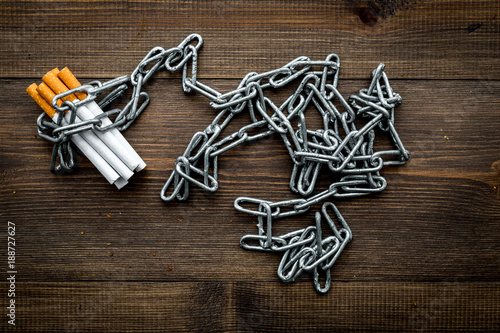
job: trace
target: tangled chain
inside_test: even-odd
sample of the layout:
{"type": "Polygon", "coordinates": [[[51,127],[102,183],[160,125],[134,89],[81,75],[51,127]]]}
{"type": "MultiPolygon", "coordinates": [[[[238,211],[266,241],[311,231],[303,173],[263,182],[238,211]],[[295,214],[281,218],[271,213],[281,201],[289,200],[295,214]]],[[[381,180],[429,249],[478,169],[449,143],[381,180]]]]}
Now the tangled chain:
{"type": "Polygon", "coordinates": [[[252,72],[246,75],[235,90],[223,94],[197,81],[197,51],[202,42],[201,36],[192,35],[185,40],[198,40],[197,46],[192,46],[184,41],[178,48],[184,50],[173,67],[172,60],[181,52],[154,48],[143,61],[142,69],[152,61],[156,62],[153,68],[164,61],[166,69],[177,70],[182,66],[182,82],[185,93],[196,91],[211,99],[210,105],[219,112],[205,130],[194,134],[184,153],[176,159],[175,166],[161,191],[161,197],[164,201],[185,200],[189,197],[190,183],[210,192],[218,190],[218,156],[239,145],[276,134],[281,137],[293,163],[290,185],[291,190],[307,198],[275,202],[245,197],[236,198],[234,205],[237,210],[257,216],[258,234],[243,236],[240,243],[244,249],[284,253],[278,269],[278,275],[284,282],[292,282],[304,271],[314,273],[314,285],[318,292],[325,293],[329,290],[331,282],[330,269],[352,237],[350,229],[333,202],[324,202],[321,212],[315,212],[315,225],[280,236],[274,236],[272,226],[275,219],[304,213],[314,204],[333,198],[355,197],[381,191],[386,188],[387,182],[378,172],[385,165],[403,165],[409,160],[410,154],[404,147],[394,125],[394,107],[401,103],[401,97],[392,90],[382,63],[374,70],[372,82],[369,87],[352,96],[346,101],[337,89],[340,64],[338,55],[329,54],[324,61],[313,61],[306,57],[300,57],[280,68],[260,74],[252,72]],[[283,87],[298,82],[296,90],[278,107],[263,91],[283,87]],[[340,178],[323,191],[311,196],[321,169],[327,169],[340,178]],[[221,138],[220,134],[235,116],[244,112],[248,112],[251,122],[237,131],[221,138]],[[376,126],[383,133],[388,133],[394,146],[392,150],[374,151],[375,130],[376,126]],[[312,108],[319,112],[324,127],[312,130],[307,127],[306,111],[312,108]],[[334,235],[322,238],[323,231],[320,224],[323,217],[334,235]],[[331,208],[341,228],[337,228],[326,208],[331,208]],[[325,276],[325,285],[321,286],[319,279],[322,272],[325,276]],[[248,204],[257,206],[252,209],[243,207],[248,204]],[[362,125],[354,121],[364,119],[362,125]]]}
{"type": "MultiPolygon", "coordinates": [[[[156,46],[143,59],[129,77],[121,77],[104,84],[93,82],[55,97],[59,98],[74,92],[85,91],[89,95],[82,103],[95,98],[104,90],[115,89],[100,102],[104,106],[125,92],[127,82],[133,85],[132,98],[124,109],[105,112],[105,116],[118,113],[114,124],[101,129],[99,119],[55,129],[58,142],[64,142],[67,135],[93,126],[98,130],[106,130],[111,127],[117,127],[121,130],[127,129],[149,103],[149,95],[140,90],[152,75],[163,69],[174,72],[182,69],[182,88],[187,93],[195,91],[211,99],[210,105],[219,112],[205,130],[194,134],[184,153],[176,159],[174,168],[161,191],[162,201],[188,200],[190,183],[210,192],[218,190],[218,156],[239,145],[277,134],[281,137],[293,163],[290,185],[291,190],[305,198],[276,202],[239,196],[233,204],[238,211],[257,216],[258,234],[242,236],[240,243],[244,249],[284,253],[278,268],[278,276],[285,282],[292,282],[303,272],[313,272],[315,290],[326,294],[331,284],[331,268],[348,242],[352,239],[351,230],[334,204],[328,201],[323,203],[321,212],[315,212],[315,223],[309,227],[278,236],[273,235],[273,220],[304,213],[313,205],[329,199],[363,196],[384,190],[388,184],[379,170],[385,165],[404,165],[411,156],[404,146],[394,126],[394,108],[403,100],[392,89],[382,63],[373,71],[371,85],[346,101],[337,89],[340,64],[339,57],[334,54],[328,55],[324,61],[313,61],[302,55],[282,67],[263,73],[247,73],[235,90],[223,94],[197,80],[198,51],[204,41],[199,34],[192,34],[176,47],[168,49],[156,46]],[[263,92],[281,88],[296,83],[296,90],[283,103],[277,105],[263,92]],[[234,117],[243,112],[248,113],[251,123],[224,137],[219,136],[234,117]],[[326,190],[312,195],[320,170],[329,170],[335,180],[326,190]],[[395,149],[374,151],[376,131],[389,135],[395,149]],[[306,114],[313,110],[318,112],[322,120],[322,129],[308,129],[306,114]],[[332,235],[323,237],[322,220],[326,221],[332,235]],[[339,229],[328,212],[330,208],[334,213],[339,229]],[[324,287],[320,282],[321,273],[325,276],[324,287]],[[250,204],[255,208],[244,208],[250,204]]],[[[63,111],[76,106],[66,103],[60,107],[54,105],[57,111],[63,111]]]]}

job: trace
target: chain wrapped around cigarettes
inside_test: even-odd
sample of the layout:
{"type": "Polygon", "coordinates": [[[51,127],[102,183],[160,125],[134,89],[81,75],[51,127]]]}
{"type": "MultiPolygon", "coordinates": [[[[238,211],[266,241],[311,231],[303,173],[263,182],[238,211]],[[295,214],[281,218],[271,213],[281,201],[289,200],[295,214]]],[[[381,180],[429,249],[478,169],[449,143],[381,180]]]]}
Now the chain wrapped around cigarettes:
{"type": "MultiPolygon", "coordinates": [[[[315,290],[326,294],[331,284],[330,269],[352,237],[351,230],[335,205],[326,199],[356,197],[382,191],[388,183],[379,172],[384,165],[404,165],[410,158],[394,126],[394,108],[403,100],[392,89],[382,63],[373,71],[370,86],[345,100],[337,89],[340,64],[339,57],[334,54],[328,55],[324,61],[314,61],[302,55],[282,67],[260,74],[253,72],[247,74],[235,90],[223,94],[197,80],[198,51],[204,41],[199,34],[192,34],[176,47],[168,49],[156,46],[144,58],[129,77],[122,77],[103,84],[96,82],[81,86],[53,98],[53,102],[74,92],[86,92],[87,98],[81,101],[92,100],[102,91],[112,88],[116,89],[99,103],[103,106],[124,92],[127,82],[133,85],[132,98],[124,109],[105,112],[102,117],[118,113],[114,124],[100,129],[100,116],[82,125],[53,130],[58,138],[59,133],[72,134],[71,130],[79,131],[86,126],[102,131],[115,127],[125,130],[144,109],[150,98],[141,88],[153,74],[163,69],[174,72],[182,69],[182,88],[187,93],[195,91],[211,99],[210,105],[219,112],[205,130],[194,134],[184,153],[176,159],[174,168],[160,192],[163,201],[188,200],[190,183],[212,193],[218,189],[218,156],[239,145],[274,135],[281,137],[293,163],[293,168],[289,183],[291,191],[303,197],[277,202],[241,196],[234,201],[234,208],[257,217],[257,233],[243,236],[240,241],[242,247],[249,250],[283,253],[278,269],[278,277],[285,282],[291,282],[304,272],[313,273],[315,290]],[[312,206],[323,201],[320,211],[315,213],[315,221],[311,226],[282,235],[274,235],[272,226],[275,220],[304,213],[312,206]],[[295,83],[295,91],[280,105],[276,105],[264,92],[281,88],[295,83]],[[249,124],[224,137],[220,135],[234,117],[246,112],[250,119],[249,124]],[[327,189],[312,195],[321,170],[329,170],[334,180],[327,189]],[[388,150],[374,151],[376,132],[388,135],[395,148],[388,150]],[[307,128],[307,114],[312,108],[322,117],[322,129],[307,128]],[[322,221],[326,221],[329,236],[322,226],[322,221]],[[322,287],[320,280],[326,281],[322,287]]],[[[59,106],[52,104],[59,112],[77,107],[79,102],[59,106]]],[[[52,127],[39,120],[39,129],[52,127]]]]}
{"type": "Polygon", "coordinates": [[[127,87],[126,82],[130,80],[128,76],[121,77],[103,84],[97,80],[82,86],[69,70],[65,67],[61,72],[56,68],[44,75],[40,86],[34,83],[27,88],[28,93],[44,111],[38,118],[37,123],[39,136],[54,143],[51,164],[51,173],[62,173],[70,171],[75,167],[73,148],[69,142],[73,142],[104,176],[111,183],[116,185],[118,189],[126,185],[133,174],[145,168],[146,164],[123,136],[120,132],[129,127],[149,102],[147,95],[140,107],[137,107],[138,99],[145,94],[133,95],[132,99],[123,110],[116,109],[104,113],[102,108],[123,93],[127,87]],[[100,93],[113,88],[116,88],[97,104],[95,100],[100,93]],[[107,116],[119,113],[113,124],[107,116]],[[45,121],[46,116],[50,117],[53,121],[45,121]]]}

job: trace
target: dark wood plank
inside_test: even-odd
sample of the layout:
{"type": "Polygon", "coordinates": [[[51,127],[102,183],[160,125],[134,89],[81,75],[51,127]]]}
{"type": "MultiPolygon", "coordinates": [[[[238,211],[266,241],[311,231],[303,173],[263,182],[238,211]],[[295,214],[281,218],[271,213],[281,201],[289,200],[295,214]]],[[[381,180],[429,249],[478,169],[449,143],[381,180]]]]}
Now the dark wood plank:
{"type": "Polygon", "coordinates": [[[497,330],[500,324],[500,312],[497,305],[500,300],[500,283],[335,283],[328,296],[321,296],[313,292],[311,286],[303,283],[290,285],[274,283],[215,282],[155,283],[124,282],[80,283],[46,283],[28,282],[19,284],[19,295],[16,301],[18,313],[16,325],[17,331],[42,332],[93,332],[97,331],[116,332],[289,332],[370,332],[374,331],[397,332],[455,332],[459,331],[478,332],[492,332],[497,330]]]}
{"type": "MultiPolygon", "coordinates": [[[[0,112],[0,121],[19,125],[0,128],[1,172],[2,217],[17,224],[19,231],[19,263],[22,281],[126,280],[169,281],[278,281],[276,274],[280,256],[244,251],[238,246],[241,235],[255,232],[255,218],[235,211],[232,205],[237,196],[245,195],[276,201],[295,197],[287,187],[292,164],[278,137],[236,148],[220,157],[220,190],[210,196],[194,187],[188,203],[162,203],[159,193],[172,168],[176,157],[182,154],[194,131],[203,130],[215,114],[203,96],[182,94],[179,80],[157,80],[147,88],[152,98],[151,105],[125,134],[149,166],[120,192],[111,187],[85,159],[72,175],[56,176],[49,173],[50,145],[34,135],[37,106],[22,92],[31,80],[1,80],[0,89],[13,98],[9,112],[0,112]]],[[[414,157],[405,167],[383,169],[390,185],[380,194],[354,200],[341,200],[338,205],[354,232],[354,240],[347,248],[334,268],[334,280],[357,281],[497,281],[499,275],[498,256],[500,208],[499,194],[500,174],[491,166],[500,157],[499,118],[493,110],[498,110],[500,101],[490,97],[500,86],[498,81],[477,82],[449,81],[444,87],[440,81],[394,81],[394,89],[403,96],[404,102],[397,111],[396,124],[403,141],[414,157]]],[[[280,221],[275,230],[283,233],[312,224],[316,206],[304,216],[280,221]]],[[[369,82],[344,80],[339,84],[343,93],[354,92],[369,82]]],[[[224,92],[237,85],[237,80],[208,81],[224,92]]],[[[243,115],[234,121],[227,133],[237,129],[249,120],[243,115]]],[[[329,177],[323,177],[317,187],[317,193],[329,185],[329,177]]],[[[310,276],[300,279],[311,283],[310,276]]]]}
{"type": "MultiPolygon", "coordinates": [[[[0,323],[0,331],[39,332],[262,332],[403,331],[414,332],[499,331],[500,325],[500,247],[500,139],[498,135],[500,102],[500,4],[497,0],[460,1],[256,1],[80,1],[71,3],[59,1],[4,1],[0,2],[0,89],[4,102],[0,108],[0,220],[16,222],[16,327],[7,326],[6,316],[0,323]],[[413,159],[405,166],[383,168],[389,187],[378,195],[335,202],[353,230],[354,237],[332,269],[332,290],[326,295],[317,294],[307,273],[291,284],[283,284],[275,274],[281,256],[247,251],[238,247],[241,235],[255,232],[255,218],[233,210],[235,197],[245,195],[277,201],[295,197],[287,187],[292,165],[279,137],[274,137],[233,149],[220,158],[220,189],[212,195],[193,187],[189,201],[164,204],[159,197],[160,189],[194,132],[203,130],[215,115],[204,96],[183,94],[178,74],[160,73],[146,88],[152,99],[150,106],[125,135],[149,165],[121,191],[114,190],[84,157],[73,174],[59,177],[48,173],[51,145],[36,136],[35,120],[40,111],[25,93],[25,88],[51,68],[69,66],[82,81],[128,75],[152,46],[173,47],[193,31],[202,34],[205,42],[199,57],[199,79],[223,92],[234,89],[245,73],[274,69],[303,54],[317,61],[334,51],[342,59],[340,90],[345,96],[367,86],[371,72],[382,61],[396,91],[403,96],[404,103],[397,109],[396,126],[413,159]]],[[[274,223],[277,234],[312,225],[318,204],[306,214],[274,223]]],[[[225,132],[231,133],[249,121],[243,114],[225,132]]],[[[328,174],[320,177],[316,192],[326,188],[332,180],[328,174]]],[[[278,100],[291,92],[286,90],[268,93],[278,100]]],[[[0,262],[7,262],[7,251],[0,251],[0,262]]],[[[385,147],[383,139],[375,147],[385,147]]],[[[5,281],[0,287],[9,290],[5,281]]]]}
{"type": "Polygon", "coordinates": [[[158,45],[168,48],[175,46],[190,33],[200,33],[206,40],[200,57],[200,77],[217,78],[239,78],[250,71],[262,72],[279,67],[299,56],[306,55],[315,60],[324,59],[328,53],[338,53],[342,62],[342,75],[347,78],[366,78],[380,61],[386,63],[393,77],[409,79],[500,79],[500,6],[496,0],[440,1],[297,1],[250,1],[187,2],[183,1],[145,1],[135,2],[105,1],[51,2],[3,1],[0,5],[0,77],[38,77],[49,68],[69,66],[92,78],[110,77],[129,74],[151,48],[158,45]]]}

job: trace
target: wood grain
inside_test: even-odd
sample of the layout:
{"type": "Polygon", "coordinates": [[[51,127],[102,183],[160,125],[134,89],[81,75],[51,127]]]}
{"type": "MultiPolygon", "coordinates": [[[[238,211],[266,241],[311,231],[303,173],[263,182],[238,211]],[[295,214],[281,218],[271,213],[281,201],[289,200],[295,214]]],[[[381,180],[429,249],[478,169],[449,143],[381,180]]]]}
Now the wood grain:
{"type": "Polygon", "coordinates": [[[352,283],[340,282],[334,284],[328,296],[318,296],[308,284],[300,283],[284,286],[278,283],[218,282],[154,283],[123,282],[45,283],[29,282],[21,285],[24,291],[17,301],[24,306],[19,313],[20,318],[19,325],[31,332],[93,332],[97,331],[116,332],[162,332],[166,331],[189,332],[225,332],[229,331],[246,332],[326,332],[339,331],[352,332],[393,331],[401,332],[438,331],[442,332],[473,331],[487,332],[496,330],[500,324],[500,318],[496,304],[500,298],[500,285],[496,283],[352,283]],[[66,319],[61,326],[61,317],[66,319]],[[308,304],[304,308],[299,304],[308,304]]]}
{"type": "Polygon", "coordinates": [[[289,1],[283,2],[250,0],[246,1],[150,1],[128,2],[90,1],[67,2],[53,1],[36,2],[22,1],[4,1],[0,6],[0,26],[4,32],[0,35],[0,77],[38,77],[55,66],[68,66],[92,78],[113,77],[130,73],[149,50],[157,45],[169,48],[177,45],[189,34],[195,32],[202,35],[206,41],[200,56],[200,78],[239,78],[250,71],[263,72],[283,65],[296,57],[305,55],[315,60],[322,60],[330,53],[338,53],[342,62],[342,75],[347,78],[366,78],[380,61],[386,63],[391,70],[394,78],[417,79],[500,79],[500,19],[495,16],[500,13],[500,4],[494,0],[467,0],[457,5],[455,1],[420,1],[407,5],[402,1],[289,1]]]}
{"type": "MultiPolygon", "coordinates": [[[[238,246],[241,235],[255,232],[255,219],[232,209],[234,198],[244,195],[275,201],[297,197],[288,188],[291,163],[279,136],[240,147],[220,157],[220,190],[212,195],[193,187],[189,202],[162,203],[159,193],[173,166],[194,132],[205,129],[215,114],[203,97],[182,94],[179,80],[159,79],[147,87],[152,101],[147,110],[125,135],[149,165],[122,191],[115,191],[83,157],[81,165],[72,175],[58,176],[48,173],[51,145],[34,135],[37,106],[22,96],[17,97],[10,112],[1,112],[0,120],[4,123],[18,122],[18,128],[3,128],[0,136],[13,138],[0,144],[3,153],[0,165],[5,212],[3,218],[17,222],[23,239],[19,251],[30,256],[20,256],[19,263],[25,273],[19,279],[28,281],[107,280],[179,281],[186,278],[193,281],[278,281],[276,274],[279,256],[245,251],[238,246]],[[37,266],[36,272],[28,269],[37,266]]],[[[405,100],[397,111],[396,124],[402,139],[414,158],[406,166],[383,169],[389,184],[387,190],[379,194],[354,200],[341,200],[338,205],[354,232],[354,239],[334,269],[334,279],[354,281],[440,281],[452,279],[459,281],[496,281],[500,273],[497,246],[500,240],[500,203],[499,198],[500,174],[490,166],[500,155],[499,116],[490,110],[500,109],[499,101],[487,97],[500,86],[498,81],[473,86],[463,81],[450,81],[444,88],[439,81],[397,80],[392,86],[405,100]],[[462,105],[453,108],[458,93],[466,89],[470,90],[462,105]]],[[[308,214],[276,224],[277,232],[284,233],[313,224],[316,205],[308,214]]],[[[0,89],[11,95],[27,86],[31,80],[0,80],[0,89]]],[[[353,92],[367,85],[368,81],[342,80],[341,91],[353,92]]],[[[226,91],[237,85],[237,80],[212,81],[206,82],[226,91]]],[[[230,134],[248,122],[247,116],[240,116],[225,132],[230,134]]],[[[316,193],[327,187],[330,182],[326,173],[317,186],[316,193]]]]}
{"type": "MultiPolygon", "coordinates": [[[[0,320],[1,332],[357,332],[380,331],[411,332],[495,332],[500,330],[500,116],[500,5],[498,0],[439,1],[363,0],[333,1],[71,1],[1,1],[0,8],[0,117],[0,221],[16,223],[16,328],[0,320]],[[222,92],[232,91],[247,72],[274,69],[303,54],[317,61],[334,51],[342,60],[339,90],[346,97],[368,86],[371,72],[382,61],[395,91],[403,97],[403,104],[396,109],[396,127],[412,158],[406,166],[383,168],[389,186],[381,193],[362,198],[335,201],[355,235],[332,269],[332,289],[326,296],[315,293],[311,276],[304,274],[293,284],[282,284],[276,273],[281,256],[242,250],[238,243],[242,235],[256,232],[255,218],[233,209],[234,198],[244,195],[276,201],[295,197],[288,187],[292,164],[279,136],[240,146],[222,155],[219,161],[219,190],[212,195],[193,187],[188,202],[162,203],[159,191],[194,133],[205,129],[216,114],[204,96],[182,93],[180,74],[161,73],[144,87],[151,97],[150,106],[124,135],[149,165],[120,192],[110,185],[84,157],[80,157],[76,171],[61,177],[48,172],[52,146],[36,135],[35,119],[41,112],[25,93],[25,88],[55,66],[68,66],[84,82],[129,74],[152,46],[173,47],[193,31],[205,38],[199,59],[198,79],[222,92]]],[[[313,224],[317,204],[307,214],[281,220],[272,227],[281,234],[313,224]]],[[[249,122],[248,115],[241,114],[224,133],[230,134],[249,122]]],[[[318,181],[315,193],[327,188],[333,177],[325,173],[318,181]]],[[[267,92],[278,104],[294,89],[267,92]]],[[[320,123],[313,110],[308,110],[308,127],[320,123]]],[[[380,137],[375,149],[387,147],[387,141],[380,137]]],[[[0,262],[7,263],[7,251],[0,251],[0,262]]]]}

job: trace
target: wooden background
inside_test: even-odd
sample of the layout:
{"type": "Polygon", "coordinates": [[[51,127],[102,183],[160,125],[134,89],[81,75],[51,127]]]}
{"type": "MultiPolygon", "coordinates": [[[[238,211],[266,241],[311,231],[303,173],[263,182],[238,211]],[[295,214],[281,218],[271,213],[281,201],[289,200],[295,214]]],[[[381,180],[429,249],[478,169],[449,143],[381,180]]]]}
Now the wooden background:
{"type": "MultiPolygon", "coordinates": [[[[404,331],[498,331],[500,327],[500,95],[500,2],[485,0],[463,1],[256,1],[4,1],[0,2],[0,109],[0,179],[2,242],[0,254],[1,298],[0,328],[6,332],[188,332],[219,331],[259,332],[404,331]],[[163,203],[158,195],[174,164],[195,131],[203,130],[215,115],[204,96],[183,94],[179,75],[160,74],[146,87],[152,103],[125,135],[149,166],[121,191],[114,189],[84,157],[73,174],[59,177],[48,172],[52,145],[36,136],[36,118],[41,112],[24,90],[51,68],[68,66],[83,81],[127,75],[153,46],[173,47],[194,31],[202,35],[205,42],[199,56],[199,79],[223,92],[232,90],[247,72],[272,70],[303,54],[319,61],[332,52],[339,54],[342,65],[339,88],[346,97],[368,86],[372,70],[383,61],[395,91],[403,97],[403,104],[397,109],[396,126],[413,159],[404,167],[382,169],[389,185],[383,193],[361,198],[336,202],[355,235],[332,270],[333,284],[328,295],[315,293],[311,276],[304,275],[294,284],[283,284],[275,274],[281,256],[247,251],[238,247],[241,235],[255,232],[254,217],[234,211],[233,202],[237,196],[246,195],[276,201],[294,197],[287,185],[292,166],[278,137],[233,149],[220,158],[220,191],[209,195],[195,187],[188,202],[163,203]],[[16,223],[16,327],[7,326],[7,220],[16,223]]],[[[277,230],[290,231],[313,223],[314,208],[307,215],[281,221],[277,230]]],[[[326,188],[329,179],[321,179],[316,191],[326,188]]],[[[233,129],[245,123],[243,118],[236,120],[233,129]]]]}

